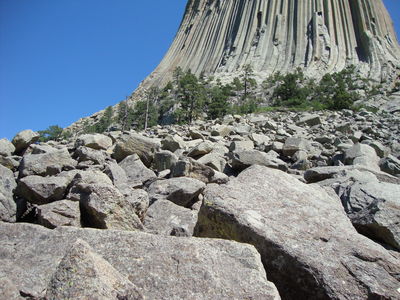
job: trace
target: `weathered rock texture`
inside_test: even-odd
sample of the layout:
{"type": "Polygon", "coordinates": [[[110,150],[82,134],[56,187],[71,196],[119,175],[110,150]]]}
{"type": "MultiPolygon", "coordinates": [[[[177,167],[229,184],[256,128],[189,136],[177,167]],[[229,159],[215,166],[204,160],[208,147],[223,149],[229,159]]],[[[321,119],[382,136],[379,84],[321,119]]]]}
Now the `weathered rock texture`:
{"type": "Polygon", "coordinates": [[[167,83],[174,69],[179,66],[185,70],[190,69],[199,76],[202,72],[221,78],[232,79],[232,73],[242,70],[245,65],[251,64],[257,75],[261,78],[278,71],[283,72],[293,71],[298,67],[304,68],[306,72],[316,78],[328,72],[338,71],[349,65],[357,65],[364,74],[379,80],[392,79],[400,63],[400,49],[390,17],[381,0],[328,0],[297,1],[275,0],[247,0],[229,1],[189,0],[182,22],[175,39],[164,59],[151,75],[144,82],[142,87],[167,83]]]}
{"type": "MultiPolygon", "coordinates": [[[[41,299],[47,288],[49,299],[75,299],[74,291],[68,283],[75,285],[83,292],[77,295],[86,296],[89,289],[95,293],[101,293],[95,286],[112,295],[122,293],[128,288],[135,286],[145,299],[159,300],[164,299],[191,299],[195,300],[206,299],[254,299],[279,300],[280,298],[274,285],[267,280],[259,255],[253,246],[228,241],[203,239],[180,239],[136,232],[114,231],[105,231],[90,229],[74,229],[70,227],[61,227],[51,230],[38,226],[25,224],[8,224],[0,222],[0,274],[6,274],[17,290],[36,299],[41,299]],[[82,240],[86,246],[77,246],[76,240],[82,240]]],[[[78,299],[140,299],[141,298],[124,298],[96,297],[92,297],[78,299]]],[[[5,288],[0,285],[0,291],[5,288]]]]}

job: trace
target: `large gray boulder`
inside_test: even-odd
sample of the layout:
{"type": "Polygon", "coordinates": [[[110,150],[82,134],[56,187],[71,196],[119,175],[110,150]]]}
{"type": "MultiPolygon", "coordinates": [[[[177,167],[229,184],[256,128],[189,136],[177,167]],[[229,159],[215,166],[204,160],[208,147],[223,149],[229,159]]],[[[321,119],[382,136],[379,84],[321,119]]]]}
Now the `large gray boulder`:
{"type": "Polygon", "coordinates": [[[204,198],[195,232],[197,236],[233,239],[237,241],[253,244],[261,254],[266,270],[270,271],[271,280],[275,283],[284,299],[360,299],[376,298],[395,299],[399,297],[398,288],[399,284],[400,260],[391,255],[382,247],[357,233],[345,213],[337,196],[316,185],[305,185],[292,176],[280,171],[260,166],[253,166],[225,185],[208,185],[204,193],[204,198]]]}
{"type": "Polygon", "coordinates": [[[164,199],[169,200],[174,203],[181,206],[189,207],[196,201],[199,194],[203,191],[205,187],[205,183],[199,180],[192,178],[180,177],[163,180],[158,180],[154,182],[149,186],[148,191],[150,197],[150,201],[153,202],[164,199]]]}
{"type": "Polygon", "coordinates": [[[2,139],[0,139],[0,156],[11,156],[15,151],[15,147],[8,139],[4,138],[2,139]]]}
{"type": "Polygon", "coordinates": [[[307,139],[299,137],[289,137],[291,138],[287,138],[283,146],[282,152],[284,156],[290,157],[296,153],[298,151],[302,151],[309,152],[311,148],[311,143],[307,139]]]}
{"type": "Polygon", "coordinates": [[[341,199],[346,212],[357,230],[370,238],[382,242],[400,250],[400,185],[387,183],[383,183],[375,181],[357,182],[348,186],[341,194],[341,199]]]}
{"type": "Polygon", "coordinates": [[[217,171],[212,168],[201,163],[191,158],[185,158],[178,161],[174,166],[171,171],[171,177],[188,177],[192,178],[197,179],[206,183],[225,183],[230,179],[226,175],[222,173],[217,171]]]}
{"type": "Polygon", "coordinates": [[[164,170],[171,169],[175,164],[178,160],[178,158],[175,154],[170,151],[166,150],[161,150],[155,154],[153,164],[156,171],[160,172],[164,170]]]}
{"type": "Polygon", "coordinates": [[[78,147],[83,146],[97,150],[106,150],[112,146],[112,139],[109,137],[102,134],[85,134],[78,137],[75,142],[75,147],[78,148],[78,147]]]}
{"type": "Polygon", "coordinates": [[[195,158],[209,153],[214,149],[214,143],[213,143],[209,141],[205,141],[203,142],[202,142],[196,146],[189,150],[187,156],[195,158]]]}
{"type": "Polygon", "coordinates": [[[384,172],[385,172],[394,176],[399,176],[400,174],[400,160],[393,156],[394,155],[389,155],[388,157],[381,159],[379,163],[380,169],[384,172]]]}
{"type": "Polygon", "coordinates": [[[74,186],[74,190],[77,195],[78,191],[80,196],[81,221],[84,226],[102,229],[138,230],[144,228],[136,212],[136,207],[129,202],[128,200],[118,189],[111,185],[97,184],[89,184],[79,183],[74,186]]]}
{"type": "Polygon", "coordinates": [[[34,143],[38,141],[40,136],[39,134],[29,129],[30,130],[25,130],[20,132],[15,135],[12,141],[12,143],[15,147],[15,151],[17,154],[20,153],[28,147],[29,145],[34,143]]]}
{"type": "Polygon", "coordinates": [[[43,176],[50,175],[54,175],[64,170],[70,170],[74,168],[77,164],[77,162],[71,158],[70,154],[66,148],[62,148],[51,152],[40,154],[29,154],[24,156],[21,162],[20,167],[20,176],[38,175],[43,176]]]}
{"type": "Polygon", "coordinates": [[[149,207],[144,221],[145,231],[153,234],[157,234],[188,237],[192,236],[197,220],[197,211],[193,210],[177,205],[170,201],[166,200],[158,200],[149,207]]]}
{"type": "Polygon", "coordinates": [[[90,247],[88,243],[79,238],[68,250],[58,266],[47,287],[46,295],[46,299],[124,299],[135,300],[144,299],[136,286],[124,276],[114,269],[112,265],[99,255],[90,247]]]}
{"type": "Polygon", "coordinates": [[[259,255],[253,246],[229,241],[206,239],[181,239],[137,232],[132,232],[108,230],[80,229],[69,227],[60,227],[50,230],[40,226],[25,224],[0,224],[0,274],[6,274],[19,291],[38,298],[42,296],[52,280],[62,259],[77,240],[80,239],[88,243],[92,250],[106,260],[112,267],[136,286],[146,299],[156,300],[173,299],[191,299],[195,300],[212,299],[230,300],[235,299],[257,299],[276,300],[280,298],[273,284],[268,281],[259,255]]]}
{"type": "Polygon", "coordinates": [[[34,175],[22,178],[19,182],[16,190],[16,194],[21,197],[33,204],[45,204],[58,200],[66,199],[65,198],[68,186],[72,182],[66,177],[57,177],[53,176],[45,177],[34,175]]]}
{"type": "Polygon", "coordinates": [[[179,136],[177,135],[167,135],[161,142],[162,148],[163,150],[167,150],[173,152],[180,149],[185,149],[186,147],[185,141],[179,136]]]}
{"type": "Polygon", "coordinates": [[[16,181],[15,181],[13,172],[4,166],[0,165],[0,220],[7,222],[16,222],[16,213],[17,209],[16,204],[13,198],[13,193],[17,185],[16,181]]]}
{"type": "Polygon", "coordinates": [[[287,171],[288,167],[286,163],[280,159],[271,155],[267,153],[256,150],[246,150],[244,151],[238,151],[231,154],[231,162],[232,168],[237,169],[235,170],[241,171],[247,168],[252,165],[259,165],[268,167],[282,170],[283,171],[287,171]]]}
{"type": "Polygon", "coordinates": [[[379,170],[379,158],[376,153],[375,149],[368,145],[364,144],[357,143],[350,148],[345,151],[344,156],[344,163],[347,165],[358,165],[367,167],[373,169],[379,170]]]}
{"type": "Polygon", "coordinates": [[[99,150],[95,150],[91,148],[83,146],[80,146],[75,150],[74,154],[74,158],[80,163],[84,162],[93,165],[104,165],[106,161],[107,156],[105,152],[99,150]]]}
{"type": "Polygon", "coordinates": [[[153,138],[149,138],[135,133],[129,133],[122,136],[115,146],[113,152],[113,157],[119,162],[128,156],[136,153],[147,167],[150,167],[154,157],[154,153],[161,147],[161,143],[157,139],[153,138]]]}
{"type": "Polygon", "coordinates": [[[75,201],[63,200],[37,206],[37,223],[51,229],[55,228],[59,226],[70,226],[79,227],[81,226],[80,219],[80,215],[79,202],[75,201]]]}
{"type": "Polygon", "coordinates": [[[137,154],[132,155],[128,156],[118,164],[125,172],[128,179],[128,185],[132,187],[138,187],[142,186],[144,182],[157,177],[156,174],[145,166],[137,154]]]}

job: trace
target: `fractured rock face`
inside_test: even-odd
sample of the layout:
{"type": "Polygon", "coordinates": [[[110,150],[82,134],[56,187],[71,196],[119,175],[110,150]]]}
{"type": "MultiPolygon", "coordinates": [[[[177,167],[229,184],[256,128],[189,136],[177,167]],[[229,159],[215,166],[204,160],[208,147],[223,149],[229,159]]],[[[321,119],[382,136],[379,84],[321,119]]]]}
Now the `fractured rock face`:
{"type": "Polygon", "coordinates": [[[340,202],[336,195],[329,194],[320,186],[303,184],[295,178],[280,171],[260,166],[252,166],[225,185],[208,185],[204,193],[203,205],[200,210],[194,235],[206,237],[225,238],[252,244],[257,248],[261,255],[266,269],[284,299],[353,299],[382,298],[395,299],[399,297],[398,290],[399,282],[400,260],[391,255],[382,247],[357,233],[344,212],[340,202]]]}
{"type": "Polygon", "coordinates": [[[336,0],[324,1],[248,0],[226,1],[190,0],[187,5],[184,17],[174,41],[161,63],[142,85],[145,89],[153,85],[164,85],[171,77],[174,69],[178,66],[185,70],[189,69],[197,75],[204,73],[218,78],[232,80],[233,74],[249,64],[253,67],[256,77],[261,79],[277,71],[284,73],[292,71],[299,67],[303,68],[307,74],[317,77],[329,72],[338,71],[350,65],[359,66],[364,73],[378,80],[394,80],[396,76],[396,68],[400,63],[400,49],[390,17],[381,0],[349,1],[336,0]]]}
{"type": "MultiPolygon", "coordinates": [[[[126,286],[128,279],[146,299],[156,300],[171,299],[191,299],[195,300],[212,299],[228,300],[237,299],[254,299],[279,300],[280,298],[274,285],[268,281],[258,253],[253,246],[229,241],[205,239],[180,239],[143,233],[110,230],[80,229],[69,227],[61,227],[51,230],[39,226],[26,224],[0,224],[0,274],[7,274],[9,280],[20,291],[38,298],[43,297],[46,289],[50,289],[49,293],[62,292],[57,287],[65,287],[66,292],[74,292],[68,285],[68,281],[80,288],[84,285],[95,293],[101,292],[92,288],[99,284],[111,293],[120,291],[113,283],[121,283],[126,286]],[[79,239],[87,243],[91,247],[74,244],[79,239]],[[110,280],[104,281],[104,275],[111,276],[110,280]],[[78,272],[72,274],[73,269],[78,272]]],[[[56,296],[57,300],[66,298],[56,296]]]]}

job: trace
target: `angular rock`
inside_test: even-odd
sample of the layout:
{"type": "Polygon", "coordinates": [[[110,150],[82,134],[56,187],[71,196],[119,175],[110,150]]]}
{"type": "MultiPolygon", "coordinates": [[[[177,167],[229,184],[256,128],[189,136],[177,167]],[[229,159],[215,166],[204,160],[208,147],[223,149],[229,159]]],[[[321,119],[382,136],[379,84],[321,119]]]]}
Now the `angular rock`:
{"type": "Polygon", "coordinates": [[[173,153],[167,150],[163,150],[156,153],[154,158],[154,162],[153,162],[155,170],[159,171],[160,172],[167,169],[171,169],[175,164],[178,160],[178,157],[173,153]]]}
{"type": "Polygon", "coordinates": [[[8,157],[2,156],[0,154],[0,165],[1,165],[11,170],[17,170],[19,166],[20,158],[19,156],[6,156],[8,157]]]}
{"type": "Polygon", "coordinates": [[[130,189],[129,191],[125,190],[123,194],[124,194],[125,198],[133,210],[139,218],[142,222],[143,221],[148,209],[149,205],[149,197],[148,193],[144,190],[140,189],[130,189]]]}
{"type": "Polygon", "coordinates": [[[15,135],[12,141],[12,143],[15,147],[15,153],[20,153],[28,147],[29,145],[34,143],[38,141],[40,136],[39,134],[29,129],[30,130],[25,130],[20,132],[15,135]]]}
{"type": "Polygon", "coordinates": [[[206,186],[204,182],[196,179],[184,177],[179,177],[175,178],[171,178],[166,180],[158,180],[154,182],[149,186],[148,191],[150,198],[151,203],[156,201],[165,199],[170,201],[178,205],[186,207],[190,207],[193,203],[197,201],[197,198],[206,186]]]}
{"type": "Polygon", "coordinates": [[[283,147],[282,151],[285,156],[290,157],[298,151],[301,150],[308,152],[309,151],[311,146],[309,141],[303,138],[293,137],[286,139],[285,143],[283,147]]]}
{"type": "Polygon", "coordinates": [[[196,160],[200,163],[210,167],[217,171],[222,172],[224,171],[226,164],[227,163],[225,158],[220,154],[216,152],[212,152],[202,156],[200,159],[196,160]]]}
{"type": "Polygon", "coordinates": [[[379,298],[396,299],[399,295],[398,288],[399,284],[400,260],[389,254],[387,250],[357,233],[346,216],[336,195],[328,194],[324,189],[314,185],[306,185],[291,176],[280,171],[260,166],[253,166],[225,185],[208,185],[204,193],[204,198],[195,232],[196,236],[225,238],[253,244],[261,254],[264,265],[269,272],[271,280],[276,284],[280,293],[284,299],[356,299],[379,298]]]}
{"type": "Polygon", "coordinates": [[[385,158],[380,160],[379,164],[380,168],[383,172],[385,172],[394,176],[399,176],[400,174],[400,160],[395,157],[391,155],[389,155],[389,156],[385,158]]]}
{"type": "Polygon", "coordinates": [[[198,162],[191,158],[186,158],[188,159],[183,159],[178,161],[175,165],[171,171],[171,177],[190,177],[199,180],[205,183],[225,183],[230,179],[226,175],[217,171],[210,167],[198,162]]]}
{"type": "Polygon", "coordinates": [[[61,226],[69,226],[80,227],[80,217],[79,202],[75,201],[66,200],[62,200],[39,206],[37,208],[37,220],[39,224],[48,228],[52,229],[61,226]]]}
{"type": "Polygon", "coordinates": [[[17,185],[16,181],[15,181],[13,172],[4,166],[0,165],[0,221],[11,222],[16,222],[16,217],[17,207],[15,202],[13,198],[13,193],[17,185]]]}
{"type": "Polygon", "coordinates": [[[102,134],[85,134],[78,137],[75,142],[75,147],[78,148],[78,147],[83,146],[97,150],[106,150],[112,146],[112,139],[109,137],[102,134]]]}
{"type": "Polygon", "coordinates": [[[120,167],[124,170],[128,179],[128,186],[135,187],[142,186],[144,182],[157,177],[156,174],[145,166],[137,154],[132,155],[128,156],[123,160],[119,163],[120,167]]]}
{"type": "Polygon", "coordinates": [[[7,274],[19,291],[38,297],[42,297],[61,260],[77,239],[85,240],[95,252],[109,262],[112,267],[138,287],[145,299],[157,300],[172,299],[191,299],[195,300],[210,299],[254,299],[279,300],[280,298],[273,284],[268,281],[259,255],[253,246],[229,241],[205,239],[180,239],[136,232],[83,229],[68,227],[59,227],[53,230],[29,224],[0,224],[0,274],[7,274]]]}
{"type": "Polygon", "coordinates": [[[192,157],[198,157],[209,153],[213,150],[214,146],[215,145],[211,142],[209,141],[205,141],[195,146],[197,147],[192,148],[187,155],[187,156],[192,157]]]}
{"type": "Polygon", "coordinates": [[[305,124],[309,126],[313,126],[318,125],[322,123],[319,115],[313,114],[311,115],[307,115],[299,119],[299,121],[295,124],[299,126],[300,126],[305,124]]]}
{"type": "Polygon", "coordinates": [[[4,138],[2,139],[0,139],[0,156],[11,156],[15,151],[15,147],[8,139],[4,138]]]}
{"type": "Polygon", "coordinates": [[[220,125],[216,125],[211,128],[211,135],[214,136],[220,136],[224,137],[230,135],[233,130],[232,126],[220,125]]]}
{"type": "Polygon", "coordinates": [[[22,178],[19,182],[16,190],[16,194],[21,197],[33,204],[45,204],[58,200],[66,199],[65,198],[68,186],[71,182],[68,178],[64,177],[58,177],[52,176],[48,177],[44,177],[33,175],[22,178]]]}
{"type": "Polygon", "coordinates": [[[185,149],[186,147],[184,140],[179,136],[175,135],[176,136],[169,135],[168,136],[164,138],[161,142],[162,148],[164,150],[168,150],[172,152],[174,152],[179,149],[185,149]]]}
{"type": "Polygon", "coordinates": [[[384,243],[400,250],[400,185],[369,181],[371,182],[357,182],[349,186],[341,195],[341,199],[346,212],[357,230],[364,235],[370,238],[384,243]]]}
{"type": "Polygon", "coordinates": [[[2,298],[6,300],[19,300],[23,299],[20,294],[17,288],[8,278],[5,274],[1,276],[0,277],[0,295],[2,295],[2,298]]]}
{"type": "Polygon", "coordinates": [[[136,216],[135,208],[121,192],[113,186],[109,185],[91,184],[86,184],[78,183],[75,187],[80,193],[81,222],[85,226],[102,229],[109,229],[132,230],[143,229],[142,223],[137,215],[136,216]]]}
{"type": "Polygon", "coordinates": [[[236,170],[241,171],[253,165],[259,165],[282,170],[283,171],[287,171],[288,167],[286,163],[280,159],[263,152],[256,150],[249,150],[245,151],[239,151],[232,153],[231,158],[231,163],[232,167],[236,170]]]}
{"type": "Polygon", "coordinates": [[[329,166],[325,167],[318,167],[309,169],[304,173],[304,177],[307,182],[309,183],[313,183],[321,181],[332,178],[341,172],[342,172],[346,170],[350,170],[353,168],[350,166],[329,166]]]}
{"type": "Polygon", "coordinates": [[[159,141],[155,139],[149,138],[135,133],[131,133],[122,136],[120,141],[117,142],[114,148],[113,157],[119,162],[129,156],[133,154],[137,154],[145,165],[149,168],[154,158],[154,153],[159,149],[161,145],[159,141]]]}
{"type": "Polygon", "coordinates": [[[104,165],[106,161],[106,155],[104,152],[92,149],[84,146],[81,146],[76,149],[74,154],[74,158],[76,158],[78,162],[91,162],[96,165],[104,165]]]}
{"type": "Polygon", "coordinates": [[[128,182],[128,178],[124,169],[114,162],[108,162],[104,170],[104,174],[106,174],[111,180],[114,185],[121,190],[122,189],[123,189],[127,186],[128,182]]]}
{"type": "Polygon", "coordinates": [[[64,170],[71,170],[77,165],[76,161],[72,159],[69,153],[66,148],[63,148],[52,152],[41,154],[29,154],[24,156],[21,162],[20,167],[20,176],[39,175],[41,176],[54,175],[64,170]]]}
{"type": "Polygon", "coordinates": [[[268,145],[269,144],[271,139],[268,136],[260,134],[259,134],[254,133],[250,134],[250,139],[258,146],[264,145],[268,145]]]}
{"type": "Polygon", "coordinates": [[[377,155],[375,149],[370,146],[363,144],[357,143],[349,149],[345,151],[344,156],[344,163],[348,165],[359,165],[371,168],[372,169],[379,169],[378,165],[379,163],[379,158],[377,155]]]}
{"type": "Polygon", "coordinates": [[[149,207],[144,221],[145,231],[155,234],[190,237],[192,236],[197,220],[197,211],[196,211],[177,205],[170,201],[164,200],[158,200],[149,207]]]}
{"type": "Polygon", "coordinates": [[[46,299],[120,299],[139,300],[144,299],[137,287],[118,271],[108,262],[94,251],[85,240],[78,239],[68,250],[58,266],[56,271],[53,275],[47,288],[46,299]]]}
{"type": "Polygon", "coordinates": [[[229,149],[230,152],[241,151],[248,150],[252,150],[254,149],[254,145],[253,141],[235,141],[230,144],[229,149]]]}

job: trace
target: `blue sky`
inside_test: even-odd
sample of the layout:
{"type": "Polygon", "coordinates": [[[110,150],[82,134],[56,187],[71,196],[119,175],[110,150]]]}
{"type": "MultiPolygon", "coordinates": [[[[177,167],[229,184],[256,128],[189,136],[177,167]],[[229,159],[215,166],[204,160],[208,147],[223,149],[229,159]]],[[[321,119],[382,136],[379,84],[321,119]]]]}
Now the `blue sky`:
{"type": "MultiPolygon", "coordinates": [[[[50,124],[65,127],[82,117],[90,115],[110,105],[114,105],[129,95],[137,86],[159,63],[172,41],[180,22],[187,0],[154,0],[150,1],[128,0],[0,0],[0,138],[5,137],[11,139],[18,131],[29,128],[35,130],[46,129],[50,124]]],[[[397,32],[400,33],[400,0],[383,0],[394,20],[397,32]]]]}

